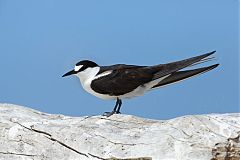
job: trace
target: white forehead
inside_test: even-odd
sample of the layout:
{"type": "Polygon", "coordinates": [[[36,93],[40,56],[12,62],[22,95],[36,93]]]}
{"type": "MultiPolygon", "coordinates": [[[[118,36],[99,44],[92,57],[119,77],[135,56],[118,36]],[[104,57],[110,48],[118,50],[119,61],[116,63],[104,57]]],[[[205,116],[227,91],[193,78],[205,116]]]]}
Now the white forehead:
{"type": "Polygon", "coordinates": [[[78,71],[84,66],[82,65],[78,65],[80,66],[75,66],[74,71],[78,71]]]}

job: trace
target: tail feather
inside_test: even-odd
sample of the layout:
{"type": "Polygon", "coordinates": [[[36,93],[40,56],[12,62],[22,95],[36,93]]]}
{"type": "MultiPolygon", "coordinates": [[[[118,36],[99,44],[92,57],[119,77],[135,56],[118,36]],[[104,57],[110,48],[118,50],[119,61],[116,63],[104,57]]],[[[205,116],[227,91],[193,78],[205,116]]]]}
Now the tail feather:
{"type": "Polygon", "coordinates": [[[198,62],[200,62],[211,55],[215,53],[217,51],[213,51],[213,52],[208,53],[198,56],[194,57],[179,61],[165,64],[158,65],[151,67],[153,69],[159,71],[155,73],[153,79],[157,79],[167,75],[178,71],[182,69],[192,65],[198,62]]]}
{"type": "Polygon", "coordinates": [[[211,70],[217,67],[220,64],[216,64],[206,67],[190,70],[180,71],[172,73],[172,74],[161,81],[156,85],[151,88],[154,88],[161,87],[166,85],[178,82],[192,77],[206,72],[211,70]]]}
{"type": "Polygon", "coordinates": [[[190,67],[201,64],[207,62],[211,61],[216,60],[216,57],[209,57],[205,58],[197,62],[192,64],[193,65],[188,66],[190,67]]]}

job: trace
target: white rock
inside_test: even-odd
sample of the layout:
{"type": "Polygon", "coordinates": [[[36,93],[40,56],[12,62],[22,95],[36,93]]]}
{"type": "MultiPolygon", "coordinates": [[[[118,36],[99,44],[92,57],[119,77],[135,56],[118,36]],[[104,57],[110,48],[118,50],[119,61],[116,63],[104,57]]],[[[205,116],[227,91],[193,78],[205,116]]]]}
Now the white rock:
{"type": "Polygon", "coordinates": [[[102,116],[80,117],[71,117],[60,115],[53,115],[44,113],[31,109],[19,106],[8,104],[0,104],[0,160],[28,160],[32,159],[37,160],[80,160],[89,159],[93,160],[102,159],[125,159],[136,158],[159,160],[209,160],[213,157],[212,150],[216,143],[225,143],[229,137],[237,137],[240,130],[240,113],[224,114],[195,115],[185,116],[165,121],[159,120],[153,120],[141,118],[129,115],[114,115],[108,118],[102,116]]]}

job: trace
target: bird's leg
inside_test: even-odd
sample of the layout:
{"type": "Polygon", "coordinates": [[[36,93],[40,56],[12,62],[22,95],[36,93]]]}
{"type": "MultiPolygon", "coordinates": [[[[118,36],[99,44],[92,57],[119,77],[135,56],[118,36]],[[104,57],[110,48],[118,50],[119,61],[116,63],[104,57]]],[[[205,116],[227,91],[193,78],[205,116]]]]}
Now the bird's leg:
{"type": "Polygon", "coordinates": [[[116,113],[116,111],[119,105],[121,100],[117,98],[117,100],[114,108],[112,112],[115,113],[116,113]]]}
{"type": "Polygon", "coordinates": [[[116,111],[116,114],[121,114],[120,109],[122,104],[122,100],[120,99],[119,98],[119,103],[118,107],[116,111]]]}
{"type": "Polygon", "coordinates": [[[110,116],[116,113],[117,108],[119,105],[120,102],[121,104],[121,100],[117,98],[117,100],[114,108],[113,111],[109,112],[105,112],[104,115],[105,116],[109,117],[110,116]]]}

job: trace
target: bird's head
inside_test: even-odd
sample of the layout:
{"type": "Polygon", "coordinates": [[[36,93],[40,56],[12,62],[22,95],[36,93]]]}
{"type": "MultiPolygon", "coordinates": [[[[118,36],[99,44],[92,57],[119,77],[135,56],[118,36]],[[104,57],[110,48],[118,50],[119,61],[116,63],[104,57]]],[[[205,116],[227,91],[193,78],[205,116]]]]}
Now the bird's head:
{"type": "Polygon", "coordinates": [[[81,76],[81,74],[89,74],[87,73],[92,71],[91,70],[97,67],[98,69],[98,65],[96,63],[89,60],[83,60],[79,62],[75,65],[74,69],[68,72],[61,77],[63,77],[71,75],[75,75],[79,76],[77,75],[81,76]]]}

